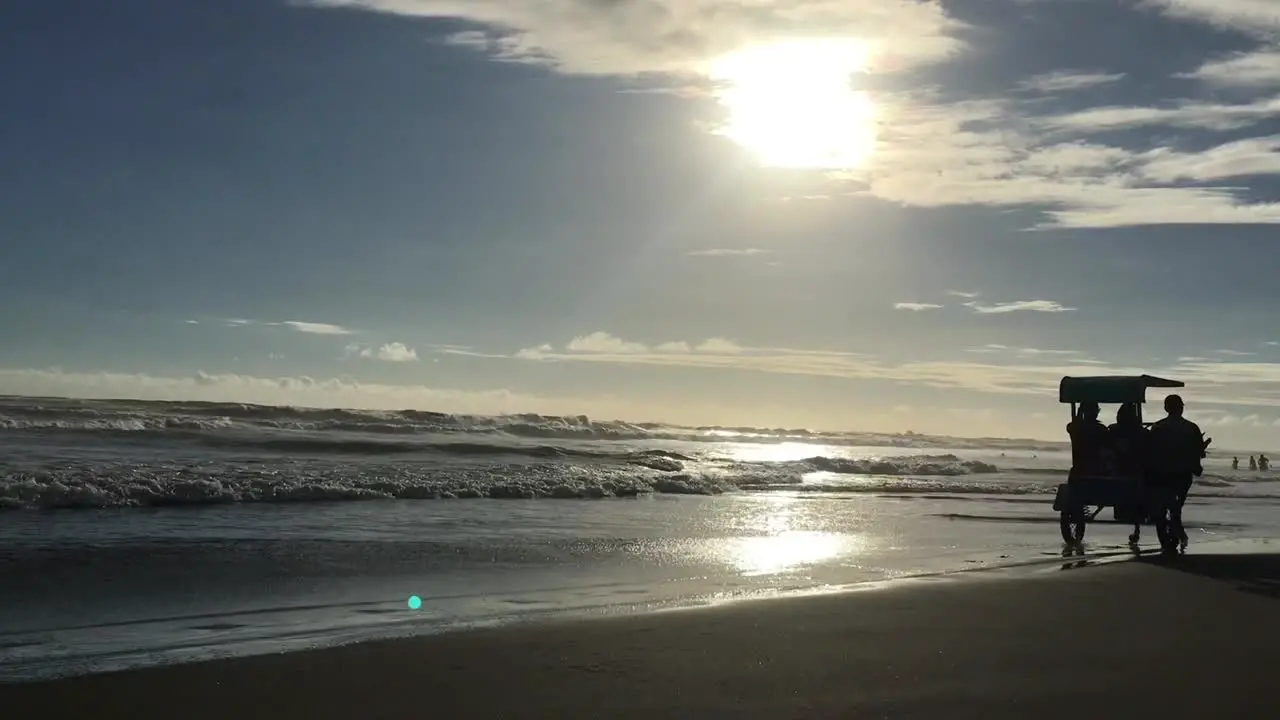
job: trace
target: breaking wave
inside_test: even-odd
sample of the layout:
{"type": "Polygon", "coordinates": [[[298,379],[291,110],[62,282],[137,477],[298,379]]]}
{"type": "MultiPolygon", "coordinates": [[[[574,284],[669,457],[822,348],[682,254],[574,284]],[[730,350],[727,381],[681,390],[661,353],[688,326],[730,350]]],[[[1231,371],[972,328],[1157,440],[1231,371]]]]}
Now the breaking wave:
{"type": "Polygon", "coordinates": [[[775,443],[781,441],[815,442],[829,445],[916,448],[938,447],[1030,451],[1052,451],[1064,449],[1063,443],[999,438],[966,439],[916,434],[842,433],[798,429],[709,426],[692,427],[593,419],[586,416],[558,416],[531,414],[492,416],[452,414],[417,410],[390,411],[306,408],[208,402],[180,402],[0,397],[0,431],[97,434],[147,434],[199,441],[202,433],[222,434],[231,431],[288,431],[304,433],[357,433],[365,435],[388,435],[467,434],[553,440],[673,440],[693,442],[775,443]]]}
{"type": "MultiPolygon", "coordinates": [[[[412,499],[523,498],[599,499],[668,494],[710,495],[739,492],[827,493],[837,495],[868,493],[907,498],[962,498],[980,495],[1012,501],[1051,494],[1064,476],[1060,453],[1034,458],[1037,451],[1062,450],[1059,444],[1014,440],[967,440],[916,435],[841,434],[777,428],[684,427],[546,415],[469,416],[417,411],[366,411],[277,407],[224,403],[62,400],[0,397],[0,509],[118,508],[237,503],[290,503],[412,499]],[[762,460],[740,443],[770,443],[784,451],[786,459],[762,460]],[[1009,451],[1011,467],[1003,467],[1003,449],[1009,451]]],[[[1272,496],[1269,477],[1206,473],[1197,485],[1199,496],[1272,496]]]]}
{"type": "Polygon", "coordinates": [[[256,465],[205,462],[181,463],[94,462],[6,474],[0,478],[0,509],[44,509],[408,499],[523,498],[585,499],[665,494],[717,494],[736,491],[773,490],[860,492],[1026,492],[1001,482],[975,483],[959,479],[966,475],[997,472],[996,467],[947,455],[906,457],[890,461],[817,457],[787,463],[740,463],[710,460],[700,461],[664,450],[613,454],[611,462],[456,465],[416,463],[301,461],[256,465]]]}

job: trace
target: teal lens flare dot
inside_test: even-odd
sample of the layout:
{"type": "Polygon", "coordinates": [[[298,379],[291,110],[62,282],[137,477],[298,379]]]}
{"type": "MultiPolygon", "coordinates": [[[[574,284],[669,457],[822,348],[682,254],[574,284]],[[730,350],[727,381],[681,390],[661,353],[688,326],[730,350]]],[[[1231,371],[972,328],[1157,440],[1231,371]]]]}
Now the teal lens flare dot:
{"type": "Polygon", "coordinates": [[[412,610],[416,610],[420,609],[422,605],[422,601],[420,597],[416,595],[411,595],[408,599],[408,608],[412,610]]]}

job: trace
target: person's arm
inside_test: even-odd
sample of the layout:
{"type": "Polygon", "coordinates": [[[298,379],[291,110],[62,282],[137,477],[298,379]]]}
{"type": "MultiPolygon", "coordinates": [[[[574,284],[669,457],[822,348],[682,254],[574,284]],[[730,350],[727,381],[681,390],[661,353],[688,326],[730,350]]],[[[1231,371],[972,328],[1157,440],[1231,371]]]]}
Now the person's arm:
{"type": "Polygon", "coordinates": [[[1204,433],[1197,424],[1188,421],[1192,432],[1192,436],[1197,444],[1197,458],[1194,464],[1194,477],[1202,477],[1204,470],[1202,461],[1207,455],[1207,448],[1213,438],[1204,439],[1204,433]]]}

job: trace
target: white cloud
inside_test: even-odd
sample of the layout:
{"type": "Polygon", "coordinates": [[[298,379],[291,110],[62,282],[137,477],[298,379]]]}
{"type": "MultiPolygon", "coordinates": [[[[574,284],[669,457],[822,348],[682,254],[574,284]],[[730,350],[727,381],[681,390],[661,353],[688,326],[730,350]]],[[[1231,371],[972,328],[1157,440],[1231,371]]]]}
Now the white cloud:
{"type": "Polygon", "coordinates": [[[688,343],[684,341],[667,341],[654,346],[653,350],[660,353],[688,353],[693,351],[693,347],[688,343]]]}
{"type": "Polygon", "coordinates": [[[1213,351],[1218,354],[1237,357],[1243,357],[1256,355],[1256,353],[1252,352],[1229,349],[1220,349],[1213,351]]]}
{"type": "Polygon", "coordinates": [[[693,256],[748,256],[773,253],[771,250],[756,248],[743,248],[739,249],[727,248],[715,248],[687,252],[687,254],[693,256]]]}
{"type": "Polygon", "coordinates": [[[642,2],[604,2],[593,0],[312,0],[312,5],[364,7],[373,10],[421,17],[452,18],[476,23],[480,27],[453,35],[452,43],[479,49],[502,61],[545,63],[569,74],[603,75],[684,74],[698,71],[711,59],[764,40],[810,35],[864,38],[885,61],[900,66],[945,59],[963,47],[955,35],[966,26],[947,16],[941,3],[915,0],[809,0],[803,4],[787,0],[649,0],[642,2]]]}
{"type": "Polygon", "coordinates": [[[1205,181],[1246,176],[1280,174],[1280,136],[1249,138],[1220,145],[1199,153],[1180,153],[1164,148],[1148,153],[1145,157],[1141,171],[1144,176],[1160,182],[1170,183],[1180,181],[1205,181]]]}
{"type": "Polygon", "coordinates": [[[1053,218],[1053,223],[1041,227],[1094,228],[1170,224],[1280,224],[1280,204],[1272,203],[1243,204],[1235,196],[1235,192],[1227,190],[1180,189],[1140,191],[1117,197],[1114,203],[1097,207],[1084,207],[1077,209],[1053,211],[1047,214],[1053,218]]]}
{"type": "Polygon", "coordinates": [[[980,293],[954,290],[948,290],[946,294],[953,296],[969,299],[980,297],[980,293]]]}
{"type": "MultiPolygon", "coordinates": [[[[1055,133],[1066,128],[1082,135],[1167,120],[1171,111],[1154,108],[1103,109],[1037,119],[1019,104],[998,100],[974,100],[941,105],[929,104],[928,94],[913,93],[883,100],[881,146],[864,167],[833,174],[853,184],[854,194],[873,197],[910,207],[985,206],[1001,208],[1036,207],[1048,218],[1037,228],[1082,228],[1191,223],[1280,223],[1280,206],[1245,201],[1240,187],[1178,187],[1142,174],[1143,163],[1165,161],[1163,172],[1159,166],[1152,173],[1163,178],[1172,156],[1182,165],[1202,162],[1188,153],[1152,152],[1083,141],[1065,141],[1055,133]]],[[[1263,112],[1280,112],[1280,100],[1271,108],[1266,102],[1245,106],[1222,106],[1200,114],[1212,118],[1245,116],[1260,117],[1263,112]]]]}
{"type": "Polygon", "coordinates": [[[325,335],[347,335],[354,334],[356,331],[334,324],[297,321],[284,321],[276,323],[265,323],[269,325],[276,325],[285,326],[302,333],[325,335]]]}
{"type": "MultiPolygon", "coordinates": [[[[573,338],[564,348],[566,353],[605,354],[644,354],[651,353],[668,354],[713,353],[731,355],[739,353],[743,350],[736,342],[723,338],[714,337],[693,345],[684,341],[670,341],[661,343],[651,347],[643,343],[623,340],[606,332],[598,331],[573,338]]],[[[554,349],[549,343],[533,348],[521,350],[516,355],[530,358],[545,357],[554,354],[554,349]]]]}
{"type": "Polygon", "coordinates": [[[749,370],[768,373],[818,376],[849,379],[904,381],[931,387],[967,389],[1016,394],[1043,394],[1056,391],[1057,381],[1064,374],[1095,374],[1098,368],[1092,364],[1071,362],[1067,365],[1029,365],[1024,362],[1014,366],[965,362],[928,362],[894,363],[856,353],[779,348],[744,347],[727,341],[723,349],[708,344],[690,345],[691,353],[649,348],[642,343],[628,341],[603,333],[592,333],[610,338],[608,342],[592,343],[594,350],[570,349],[571,343],[559,352],[549,345],[522,350],[508,357],[530,360],[561,362],[571,361],[631,365],[749,370]],[[616,351],[603,351],[608,346],[616,347],[616,351]]]}
{"type": "MultiPolygon", "coordinates": [[[[895,362],[859,354],[825,351],[739,347],[735,353],[560,353],[546,349],[536,360],[739,370],[781,374],[817,376],[853,381],[888,381],[926,388],[1026,396],[1052,416],[1057,409],[1056,392],[1061,376],[1105,374],[1130,375],[1144,372],[1187,382],[1186,396],[1193,419],[1231,414],[1243,418],[1255,411],[1242,409],[1228,413],[1220,407],[1280,408],[1280,363],[1201,361],[1182,360],[1166,366],[1136,367],[1110,365],[1069,356],[1041,356],[1042,363],[1015,356],[1006,362],[931,361],[895,362]]],[[[468,391],[410,385],[386,385],[356,381],[350,378],[272,377],[197,372],[183,377],[104,372],[66,372],[56,369],[0,368],[0,394],[165,400],[198,400],[303,406],[384,409],[422,409],[450,412],[493,414],[524,412],[601,415],[614,418],[667,420],[691,422],[748,422],[742,414],[756,411],[719,402],[707,407],[694,400],[676,404],[668,397],[593,396],[572,398],[529,395],[504,390],[468,391]]],[[[816,409],[817,416],[800,413],[795,422],[805,425],[826,414],[816,409]]],[[[753,421],[777,425],[774,410],[792,411],[779,407],[753,421]]],[[[826,417],[837,428],[848,421],[844,415],[826,417]]],[[[1157,392],[1147,398],[1157,408],[1161,394],[1157,392]]]]}
{"type": "Polygon", "coordinates": [[[1039,146],[1027,153],[1019,166],[1023,171],[1043,177],[1069,179],[1074,176],[1102,173],[1114,173],[1133,161],[1133,153],[1121,148],[1078,141],[1039,146]]]}
{"type": "MultiPolygon", "coordinates": [[[[1280,97],[1257,97],[1240,103],[1172,98],[1150,106],[1103,106],[1046,114],[1042,97],[973,98],[944,102],[941,91],[921,86],[908,92],[866,91],[876,123],[849,131],[875,140],[875,151],[855,169],[830,174],[848,185],[850,193],[910,207],[974,206],[1039,209],[1044,219],[1032,228],[1094,228],[1170,224],[1280,224],[1280,204],[1254,201],[1240,186],[1188,186],[1248,174],[1280,174],[1271,158],[1248,157],[1249,143],[1199,150],[1171,132],[1159,136],[1162,147],[1123,147],[1097,141],[1106,132],[1151,128],[1190,131],[1236,131],[1280,116],[1280,97]]],[[[870,72],[945,60],[963,48],[958,35],[969,29],[946,15],[943,3],[914,0],[814,0],[803,4],[787,0],[654,0],[626,2],[570,0],[312,0],[314,5],[352,5],[385,12],[471,21],[476,27],[454,36],[454,43],[479,47],[501,60],[543,63],[570,74],[652,77],[669,85],[708,85],[709,62],[729,52],[774,39],[806,36],[864,38],[871,49],[870,72]]],[[[1152,0],[1152,7],[1175,16],[1235,29],[1274,28],[1275,3],[1253,0],[1152,0]]],[[[1024,93],[1062,92],[1116,82],[1119,72],[1062,69],[1025,79],[1018,85],[1024,93]]],[[[1235,57],[1236,66],[1206,64],[1192,74],[1207,80],[1246,67],[1235,57]]],[[[1259,55],[1248,60],[1248,74],[1259,79],[1275,59],[1259,55]]],[[[754,254],[757,249],[706,249],[691,253],[709,255],[754,254]]]]}
{"type": "MultiPolygon", "coordinates": [[[[325,335],[353,335],[357,331],[335,324],[298,321],[265,321],[243,318],[227,318],[222,321],[227,327],[246,327],[251,326],[274,327],[286,327],[301,333],[325,335]]],[[[199,324],[194,320],[187,320],[188,324],[199,324]]]]}
{"type": "Polygon", "coordinates": [[[1123,78],[1125,74],[1064,70],[1060,70],[1030,77],[1019,82],[1016,86],[1021,90],[1045,94],[1085,89],[1101,85],[1113,83],[1123,78]]]}
{"type": "Polygon", "coordinates": [[[643,353],[648,351],[647,345],[641,343],[624,341],[608,333],[599,331],[576,337],[567,344],[565,349],[569,352],[594,353],[643,353]]]}
{"type": "Polygon", "coordinates": [[[381,345],[374,354],[377,359],[392,362],[403,362],[418,361],[418,356],[416,350],[398,342],[381,345]]]}
{"type": "Polygon", "coordinates": [[[105,372],[65,372],[54,369],[0,369],[0,393],[45,396],[62,396],[86,398],[129,398],[147,400],[180,400],[238,402],[296,406],[383,409],[419,409],[463,413],[496,414],[512,412],[594,412],[606,407],[600,398],[570,399],[519,394],[504,389],[469,391],[411,385],[387,385],[366,383],[348,379],[314,379],[306,376],[270,378],[236,374],[212,374],[201,372],[182,377],[105,372]]]}
{"type": "Polygon", "coordinates": [[[1237,427],[1241,426],[1259,428],[1269,428],[1280,423],[1280,420],[1273,420],[1265,418],[1256,413],[1251,413],[1243,415],[1221,412],[1202,412],[1197,415],[1198,425],[1210,427],[1237,427]]]}
{"type": "MultiPolygon", "coordinates": [[[[1080,351],[1072,350],[1013,347],[1000,344],[987,344],[979,347],[967,348],[966,352],[982,354],[1009,354],[1020,357],[1028,358],[1062,356],[1062,357],[1083,355],[1080,351]]],[[[1084,361],[1084,358],[1079,358],[1075,361],[1084,361]]]]}
{"type": "Polygon", "coordinates": [[[969,302],[964,304],[980,314],[1001,314],[1015,312],[1059,313],[1076,311],[1076,308],[1063,306],[1059,302],[1038,299],[1034,300],[1016,301],[986,305],[975,302],[969,302]]]}
{"type": "Polygon", "coordinates": [[[416,350],[398,342],[392,342],[376,347],[357,344],[348,344],[345,349],[345,355],[349,357],[357,357],[367,359],[375,359],[390,362],[413,362],[419,359],[416,350]]]}
{"type": "Polygon", "coordinates": [[[518,350],[514,357],[525,359],[531,359],[535,360],[542,359],[552,354],[556,351],[553,346],[549,344],[543,344],[533,348],[529,348],[518,350]]]}
{"type": "Polygon", "coordinates": [[[931,303],[907,302],[899,302],[894,304],[894,309],[912,311],[924,311],[943,308],[943,305],[931,303]]]}
{"type": "Polygon", "coordinates": [[[1221,28],[1266,38],[1273,37],[1280,29],[1280,5],[1272,0],[1142,0],[1145,6],[1159,9],[1171,17],[1202,22],[1221,28]]]}
{"type": "Polygon", "coordinates": [[[1159,367],[1138,367],[1118,365],[1067,350],[1014,347],[995,343],[976,349],[978,354],[991,354],[992,362],[976,362],[960,360],[899,362],[857,353],[730,345],[734,352],[706,351],[677,352],[661,350],[602,333],[595,333],[611,340],[592,347],[616,347],[616,351],[589,351],[557,350],[549,343],[505,357],[547,362],[585,362],[626,365],[742,370],[773,374],[817,376],[852,380],[889,381],[941,389],[955,389],[1009,395],[1032,395],[1050,398],[1056,395],[1059,380],[1065,375],[1136,375],[1146,373],[1187,381],[1187,397],[1194,403],[1280,407],[1280,363],[1232,362],[1187,357],[1159,367]]]}
{"type": "Polygon", "coordinates": [[[1260,88],[1280,85],[1280,50],[1268,48],[1234,54],[1209,60],[1193,71],[1180,74],[1178,77],[1199,80],[1214,86],[1233,88],[1260,88]]]}
{"type": "Polygon", "coordinates": [[[710,338],[693,347],[695,352],[713,353],[728,354],[732,355],[741,353],[744,349],[736,343],[730,340],[722,338],[710,338]]]}
{"type": "Polygon", "coordinates": [[[1280,116],[1280,97],[1264,97],[1241,103],[1229,103],[1183,100],[1163,106],[1115,106],[1099,107],[1035,119],[1035,123],[1046,129],[1056,131],[1093,132],[1130,129],[1157,126],[1224,131],[1241,129],[1265,120],[1280,116]]]}

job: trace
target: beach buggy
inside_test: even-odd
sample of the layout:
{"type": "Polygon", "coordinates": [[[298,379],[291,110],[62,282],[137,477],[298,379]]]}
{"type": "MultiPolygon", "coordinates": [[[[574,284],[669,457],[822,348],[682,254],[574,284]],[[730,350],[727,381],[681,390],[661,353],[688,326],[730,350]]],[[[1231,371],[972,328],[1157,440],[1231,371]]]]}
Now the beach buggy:
{"type": "Polygon", "coordinates": [[[1068,428],[1072,437],[1073,464],[1066,483],[1058,485],[1053,507],[1059,513],[1062,539],[1070,545],[1080,545],[1087,527],[1107,506],[1112,508],[1115,521],[1135,526],[1129,542],[1136,545],[1141,525],[1154,525],[1163,552],[1176,552],[1185,537],[1178,513],[1169,512],[1179,500],[1168,491],[1154,488],[1147,480],[1145,450],[1134,450],[1132,463],[1115,454],[1116,425],[1106,429],[1097,419],[1098,407],[1104,404],[1122,405],[1121,414],[1136,433],[1135,440],[1140,440],[1150,423],[1142,422],[1142,411],[1147,388],[1182,388],[1185,383],[1147,375],[1130,376],[1063,377],[1059,389],[1059,402],[1071,405],[1072,425],[1068,428]]]}

